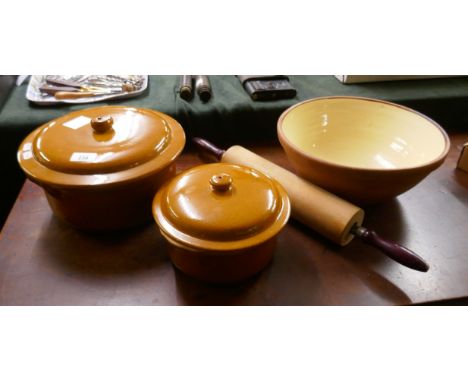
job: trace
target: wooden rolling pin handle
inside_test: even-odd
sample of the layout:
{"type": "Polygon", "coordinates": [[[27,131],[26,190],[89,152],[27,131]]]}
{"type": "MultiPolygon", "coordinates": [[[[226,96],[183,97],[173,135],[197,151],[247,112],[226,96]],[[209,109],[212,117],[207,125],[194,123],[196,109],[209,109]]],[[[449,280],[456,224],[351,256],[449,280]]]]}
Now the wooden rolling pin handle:
{"type": "Polygon", "coordinates": [[[411,269],[423,272],[427,272],[429,269],[429,265],[419,256],[411,250],[396,243],[388,241],[379,236],[375,231],[362,227],[358,227],[353,230],[354,234],[360,238],[366,243],[375,247],[395,261],[411,269]]]}
{"type": "Polygon", "coordinates": [[[205,160],[209,162],[219,162],[226,151],[219,148],[206,140],[201,138],[195,137],[193,140],[199,152],[199,155],[205,160]]]}

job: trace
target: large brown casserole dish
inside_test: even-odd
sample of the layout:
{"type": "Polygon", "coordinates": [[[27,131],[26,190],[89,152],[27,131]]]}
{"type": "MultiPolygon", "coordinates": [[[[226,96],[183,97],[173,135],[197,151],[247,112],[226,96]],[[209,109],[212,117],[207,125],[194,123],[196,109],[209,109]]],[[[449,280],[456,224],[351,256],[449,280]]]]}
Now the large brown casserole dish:
{"type": "Polygon", "coordinates": [[[185,134],[178,122],[163,113],[147,109],[119,106],[104,106],[77,111],[67,114],[41,126],[27,136],[20,146],[18,152],[18,161],[26,176],[44,189],[49,203],[55,215],[77,228],[87,230],[107,230],[122,229],[142,223],[151,219],[151,201],[158,187],[175,174],[175,161],[184,148],[185,142],[185,134]]]}

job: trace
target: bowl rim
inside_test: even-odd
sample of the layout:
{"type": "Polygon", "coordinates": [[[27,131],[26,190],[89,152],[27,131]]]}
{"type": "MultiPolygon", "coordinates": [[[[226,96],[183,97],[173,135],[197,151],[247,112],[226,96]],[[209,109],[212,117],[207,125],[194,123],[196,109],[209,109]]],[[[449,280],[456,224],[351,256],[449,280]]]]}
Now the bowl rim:
{"type": "Polygon", "coordinates": [[[325,165],[332,166],[344,169],[348,169],[366,172],[366,171],[371,172],[379,171],[384,172],[393,172],[415,170],[431,167],[437,164],[441,164],[445,157],[447,156],[450,149],[450,140],[445,130],[434,120],[422,113],[411,108],[392,102],[368,97],[350,96],[339,96],[327,96],[311,98],[297,103],[291,106],[282,112],[277,122],[277,132],[278,138],[284,146],[284,141],[299,154],[307,158],[325,165]],[[421,165],[393,168],[371,168],[352,166],[342,164],[322,159],[305,152],[287,138],[284,133],[282,127],[284,119],[290,112],[304,104],[326,99],[349,99],[361,101],[366,101],[380,103],[396,107],[420,116],[430,122],[434,127],[438,129],[444,139],[445,147],[442,153],[434,159],[421,165]]]}

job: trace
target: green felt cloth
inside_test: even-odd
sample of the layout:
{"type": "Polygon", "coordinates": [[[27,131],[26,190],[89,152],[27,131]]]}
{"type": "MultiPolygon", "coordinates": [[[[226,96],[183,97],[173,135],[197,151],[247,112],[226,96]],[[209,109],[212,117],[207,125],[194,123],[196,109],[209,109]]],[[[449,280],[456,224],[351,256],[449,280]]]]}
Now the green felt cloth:
{"type": "Polygon", "coordinates": [[[384,99],[414,107],[438,120],[446,128],[458,127],[468,120],[468,111],[458,109],[468,103],[468,77],[445,78],[435,79],[342,85],[334,76],[290,76],[290,82],[297,90],[297,95],[294,99],[274,101],[254,102],[246,94],[237,78],[232,76],[210,76],[214,97],[206,103],[202,103],[196,95],[190,102],[181,99],[177,94],[179,76],[150,76],[149,87],[145,93],[135,98],[89,104],[72,105],[66,104],[47,106],[37,106],[25,99],[26,83],[14,89],[0,113],[0,131],[12,129],[14,134],[23,135],[42,124],[52,119],[74,110],[108,104],[117,104],[156,109],[175,117],[183,126],[189,134],[205,133],[223,136],[230,134],[234,135],[254,133],[251,129],[259,130],[270,135],[275,130],[277,117],[288,107],[299,101],[315,97],[334,95],[350,95],[384,99]],[[457,116],[453,116],[454,111],[460,112],[457,116]]]}
{"type": "Polygon", "coordinates": [[[97,103],[76,105],[64,104],[48,106],[39,106],[29,102],[25,97],[27,84],[14,88],[0,112],[0,153],[2,179],[8,179],[8,183],[1,191],[0,214],[0,226],[14,199],[24,178],[16,162],[16,150],[22,139],[31,131],[45,122],[74,110],[108,104],[116,104],[155,109],[172,116],[182,124],[189,139],[193,136],[200,136],[214,140],[218,144],[225,145],[245,142],[251,140],[276,140],[276,122],[281,113],[288,107],[302,100],[321,96],[338,95],[360,96],[383,99],[403,104],[421,111],[434,119],[447,129],[467,128],[468,124],[468,77],[357,84],[342,85],[334,76],[290,76],[290,82],[297,90],[297,95],[294,99],[273,101],[254,102],[243,89],[241,83],[233,74],[229,76],[209,76],[213,92],[213,98],[204,104],[196,95],[189,103],[178,96],[179,76],[150,76],[148,89],[141,95],[135,98],[97,103]]]}

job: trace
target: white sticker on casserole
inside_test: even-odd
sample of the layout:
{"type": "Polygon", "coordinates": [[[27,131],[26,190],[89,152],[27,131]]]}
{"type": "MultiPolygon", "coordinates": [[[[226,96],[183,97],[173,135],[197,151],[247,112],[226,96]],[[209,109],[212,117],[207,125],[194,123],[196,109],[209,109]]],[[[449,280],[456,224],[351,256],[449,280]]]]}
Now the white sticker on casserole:
{"type": "Polygon", "coordinates": [[[77,129],[82,127],[90,122],[92,120],[89,118],[84,116],[80,116],[65,122],[67,123],[63,123],[63,126],[73,129],[77,129]]]}
{"type": "Polygon", "coordinates": [[[32,151],[32,143],[25,143],[23,146],[23,151],[22,156],[24,160],[27,160],[32,158],[33,156],[31,149],[32,151]]]}
{"type": "Polygon", "coordinates": [[[72,162],[80,162],[91,163],[95,162],[98,156],[98,154],[97,153],[79,152],[75,152],[71,155],[70,160],[72,162]]]}

